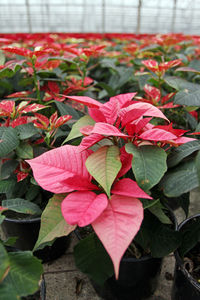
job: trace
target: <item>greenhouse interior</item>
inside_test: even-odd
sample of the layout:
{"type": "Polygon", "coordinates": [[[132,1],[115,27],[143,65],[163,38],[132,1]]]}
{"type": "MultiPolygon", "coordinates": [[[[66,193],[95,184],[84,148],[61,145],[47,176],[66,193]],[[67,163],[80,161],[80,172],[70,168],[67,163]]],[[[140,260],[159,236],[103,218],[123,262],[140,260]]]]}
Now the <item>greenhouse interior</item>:
{"type": "Polygon", "coordinates": [[[41,0],[0,0],[0,258],[0,300],[200,300],[200,67],[200,1],[195,0],[41,0]]]}

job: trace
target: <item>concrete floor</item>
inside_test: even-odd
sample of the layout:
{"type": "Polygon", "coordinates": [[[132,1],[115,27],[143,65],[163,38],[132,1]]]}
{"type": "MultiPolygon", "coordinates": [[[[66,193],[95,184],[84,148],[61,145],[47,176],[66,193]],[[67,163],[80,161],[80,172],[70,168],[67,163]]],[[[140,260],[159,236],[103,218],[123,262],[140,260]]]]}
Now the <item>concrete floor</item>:
{"type": "MultiPolygon", "coordinates": [[[[46,283],[46,300],[100,300],[101,298],[97,296],[90,282],[87,277],[77,270],[74,263],[73,254],[69,249],[63,256],[50,264],[44,264],[44,275],[46,283]]],[[[171,277],[173,276],[174,260],[173,255],[169,255],[169,256],[165,258],[163,263],[161,275],[161,280],[159,281],[159,285],[155,295],[147,300],[170,300],[170,292],[172,281],[171,277]]],[[[73,238],[73,245],[76,241],[76,238],[73,238]]]]}
{"type": "MultiPolygon", "coordinates": [[[[74,263],[73,254],[73,247],[77,241],[76,237],[72,233],[72,241],[70,247],[64,255],[52,263],[44,264],[44,275],[46,283],[46,300],[99,300],[101,299],[96,293],[87,277],[77,270],[74,263]]],[[[162,267],[162,269],[158,287],[154,295],[147,300],[171,300],[171,295],[170,297],[173,275],[174,267],[174,263],[175,263],[173,254],[171,254],[165,258],[162,267]]],[[[196,188],[191,194],[191,200],[190,211],[189,216],[200,212],[200,202],[198,198],[200,197],[200,190],[196,188]]],[[[183,219],[183,213],[181,208],[175,211],[179,224],[183,219]]]]}

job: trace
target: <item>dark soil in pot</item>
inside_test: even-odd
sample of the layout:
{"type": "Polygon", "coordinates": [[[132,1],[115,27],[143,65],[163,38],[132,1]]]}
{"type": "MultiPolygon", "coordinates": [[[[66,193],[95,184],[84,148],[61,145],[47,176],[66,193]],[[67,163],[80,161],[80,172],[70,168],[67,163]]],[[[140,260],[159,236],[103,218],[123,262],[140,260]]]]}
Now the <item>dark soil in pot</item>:
{"type": "MultiPolygon", "coordinates": [[[[172,300],[200,300],[200,241],[195,246],[184,255],[184,258],[182,258],[179,250],[175,252],[176,263],[174,275],[174,281],[172,291],[172,300]]],[[[189,226],[193,225],[198,222],[200,225],[200,214],[195,216],[191,217],[180,224],[178,228],[179,231],[183,232],[183,234],[189,230],[189,226]]],[[[200,232],[197,234],[200,235],[200,232]]]]}
{"type": "MultiPolygon", "coordinates": [[[[40,217],[30,218],[31,217],[23,218],[24,219],[6,217],[3,222],[1,226],[6,238],[11,237],[18,237],[14,245],[17,249],[22,250],[31,250],[33,249],[38,237],[40,228],[40,221],[41,221],[40,217]]],[[[65,236],[63,237],[57,238],[51,246],[47,246],[40,250],[34,252],[34,255],[39,258],[43,261],[43,263],[56,259],[64,254],[69,245],[70,241],[70,236],[65,236]]]]}

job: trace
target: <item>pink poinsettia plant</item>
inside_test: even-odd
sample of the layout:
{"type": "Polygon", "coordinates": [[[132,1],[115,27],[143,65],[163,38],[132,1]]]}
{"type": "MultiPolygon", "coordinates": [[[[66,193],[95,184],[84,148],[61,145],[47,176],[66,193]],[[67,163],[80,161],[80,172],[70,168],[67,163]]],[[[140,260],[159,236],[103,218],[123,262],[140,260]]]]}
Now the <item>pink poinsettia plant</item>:
{"type": "Polygon", "coordinates": [[[80,146],[75,146],[68,144],[49,151],[33,159],[28,161],[33,171],[35,179],[42,188],[56,194],[64,194],[61,204],[61,209],[63,217],[67,223],[72,226],[71,231],[77,226],[82,227],[91,225],[113,262],[116,278],[118,278],[120,261],[126,250],[138,232],[142,223],[144,215],[144,210],[141,198],[153,201],[151,195],[151,188],[157,184],[163,176],[167,169],[166,160],[167,156],[166,151],[174,145],[178,146],[194,139],[182,136],[186,131],[173,128],[163,113],[156,107],[150,104],[132,100],[136,93],[129,93],[115,96],[103,104],[87,96],[68,96],[72,100],[83,104],[88,107],[89,116],[84,116],[75,123],[67,140],[83,136],[80,146]],[[154,125],[150,122],[153,118],[164,120],[167,125],[154,125]],[[132,165],[132,173],[130,171],[132,165]]]}

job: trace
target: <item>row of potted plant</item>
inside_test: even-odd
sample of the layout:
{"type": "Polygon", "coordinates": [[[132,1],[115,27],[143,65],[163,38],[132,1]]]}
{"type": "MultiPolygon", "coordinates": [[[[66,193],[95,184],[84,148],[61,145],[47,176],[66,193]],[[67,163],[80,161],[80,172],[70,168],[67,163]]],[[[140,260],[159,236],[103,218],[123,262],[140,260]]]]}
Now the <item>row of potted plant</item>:
{"type": "MultiPolygon", "coordinates": [[[[176,198],[184,210],[187,216],[189,203],[188,194],[192,189],[199,186],[198,174],[199,170],[199,105],[199,38],[180,35],[151,35],[131,36],[109,35],[102,38],[91,35],[85,37],[79,36],[75,40],[68,35],[48,34],[41,41],[41,35],[11,35],[0,37],[1,49],[1,61],[0,72],[2,91],[0,106],[1,125],[0,130],[0,156],[2,160],[0,190],[2,194],[1,213],[2,226],[7,235],[19,236],[14,245],[23,250],[28,248],[44,261],[48,257],[52,258],[50,245],[55,241],[61,245],[60,255],[67,244],[66,238],[74,229],[80,240],[74,250],[76,265],[91,278],[97,291],[106,299],[133,299],[141,299],[153,293],[163,257],[179,248],[183,248],[186,240],[181,232],[176,231],[176,222],[170,208],[176,198]],[[12,231],[21,221],[27,224],[38,223],[34,241],[25,248],[25,243],[18,233],[12,231]],[[140,273],[147,277],[135,278],[140,273]]],[[[2,271],[0,290],[7,284],[6,279],[12,270],[5,267],[2,271]]],[[[24,292],[19,296],[24,296],[30,292],[24,292]]],[[[6,250],[2,244],[2,254],[6,250]]],[[[196,234],[194,241],[199,242],[196,234]]]]}

